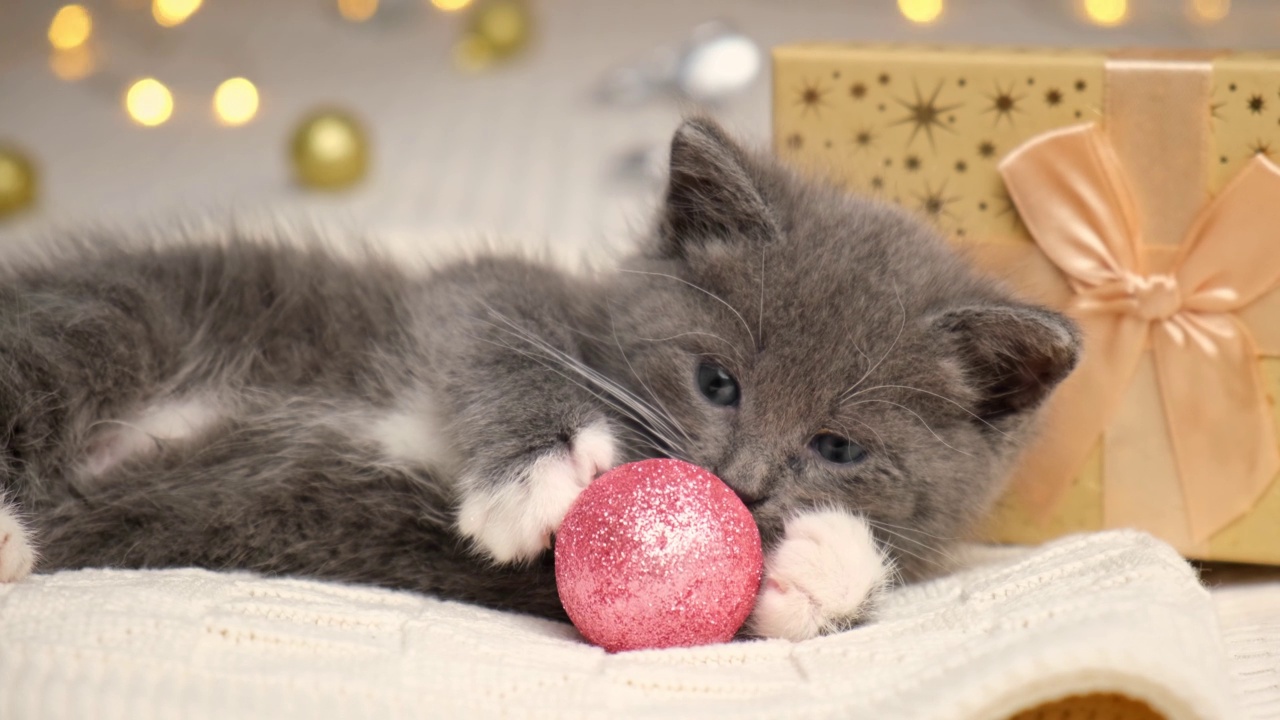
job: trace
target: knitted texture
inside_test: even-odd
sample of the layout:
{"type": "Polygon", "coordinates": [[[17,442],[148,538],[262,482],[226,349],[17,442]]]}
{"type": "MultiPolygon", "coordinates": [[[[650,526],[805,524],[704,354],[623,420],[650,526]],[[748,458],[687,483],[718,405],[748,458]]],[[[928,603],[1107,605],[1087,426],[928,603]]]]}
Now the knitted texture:
{"type": "Polygon", "coordinates": [[[1140,533],[1112,532],[1068,538],[1029,552],[1001,553],[954,575],[888,593],[876,622],[848,632],[807,642],[755,641],[686,649],[609,654],[586,644],[566,625],[398,592],[314,582],[192,570],[67,572],[0,587],[0,718],[98,718],[601,717],[755,717],[1000,718],[1071,695],[1112,692],[1141,700],[1169,718],[1240,718],[1241,679],[1232,677],[1212,601],[1189,566],[1167,546],[1140,533]]]}

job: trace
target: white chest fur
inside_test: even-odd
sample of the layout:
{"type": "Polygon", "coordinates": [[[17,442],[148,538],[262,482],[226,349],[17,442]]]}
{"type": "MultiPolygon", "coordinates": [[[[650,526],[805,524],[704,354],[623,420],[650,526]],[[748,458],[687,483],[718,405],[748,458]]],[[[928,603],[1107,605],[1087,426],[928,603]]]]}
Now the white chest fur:
{"type": "Polygon", "coordinates": [[[226,410],[213,393],[197,393],[181,397],[165,399],[146,406],[137,412],[121,418],[104,421],[97,424],[82,465],[83,471],[91,478],[99,477],[128,460],[156,452],[169,444],[183,442],[200,436],[226,417],[226,410]]]}

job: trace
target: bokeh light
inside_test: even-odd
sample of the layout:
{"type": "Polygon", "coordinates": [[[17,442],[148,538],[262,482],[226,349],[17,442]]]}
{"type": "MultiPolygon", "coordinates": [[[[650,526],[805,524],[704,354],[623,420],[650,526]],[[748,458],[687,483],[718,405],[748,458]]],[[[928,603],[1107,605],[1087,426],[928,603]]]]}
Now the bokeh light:
{"type": "Polygon", "coordinates": [[[48,30],[48,38],[52,46],[58,50],[70,50],[81,46],[87,42],[92,32],[93,24],[91,15],[84,6],[77,4],[70,4],[60,8],[54,16],[48,30]]]}
{"type": "Polygon", "coordinates": [[[179,25],[189,19],[202,6],[202,0],[152,0],[152,15],[158,24],[165,27],[171,27],[179,25]]]}
{"type": "Polygon", "coordinates": [[[51,53],[49,60],[51,69],[55,76],[64,81],[75,81],[85,78],[95,71],[97,64],[97,57],[91,45],[86,44],[67,50],[56,50],[51,53]]]}
{"type": "Polygon", "coordinates": [[[939,18],[943,10],[943,0],[898,0],[898,7],[903,16],[913,23],[924,24],[932,23],[939,18]]]}
{"type": "Polygon", "coordinates": [[[471,4],[472,0],[431,0],[431,4],[438,9],[443,11],[450,12],[457,11],[465,8],[471,4]]]}
{"type": "Polygon", "coordinates": [[[222,82],[215,91],[213,102],[215,115],[221,124],[229,126],[243,125],[255,117],[259,106],[259,96],[256,86],[246,78],[236,77],[222,82]]]}
{"type": "Polygon", "coordinates": [[[1190,0],[1189,5],[1190,16],[1195,21],[1207,24],[1215,23],[1225,18],[1230,11],[1231,0],[1190,0]]]}
{"type": "Polygon", "coordinates": [[[478,72],[491,66],[497,60],[496,53],[491,44],[482,37],[469,33],[462,36],[455,44],[453,50],[454,62],[459,69],[471,72],[478,72]]]}
{"type": "Polygon", "coordinates": [[[173,98],[168,88],[154,78],[144,78],[132,83],[125,96],[126,111],[135,122],[150,127],[160,125],[169,119],[173,110],[173,98]]]}
{"type": "Polygon", "coordinates": [[[378,11],[379,0],[338,0],[338,10],[340,15],[346,20],[354,22],[362,22],[368,20],[378,11]]]}
{"type": "Polygon", "coordinates": [[[1128,19],[1129,9],[1127,0],[1084,0],[1083,9],[1086,17],[1092,22],[1098,25],[1107,27],[1116,26],[1122,24],[1128,19]]]}
{"type": "Polygon", "coordinates": [[[479,9],[474,19],[473,33],[485,39],[498,55],[506,55],[522,47],[528,39],[529,31],[529,19],[527,10],[522,3],[511,0],[489,3],[479,9]]]}

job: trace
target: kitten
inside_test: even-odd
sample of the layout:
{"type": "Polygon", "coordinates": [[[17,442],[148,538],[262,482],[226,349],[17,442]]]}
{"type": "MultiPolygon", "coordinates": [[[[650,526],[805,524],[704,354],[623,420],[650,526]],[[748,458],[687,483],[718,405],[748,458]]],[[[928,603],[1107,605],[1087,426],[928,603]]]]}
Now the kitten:
{"type": "Polygon", "coordinates": [[[638,253],[598,276],[572,275],[518,258],[478,257],[418,277],[374,257],[352,262],[321,251],[239,242],[144,249],[97,246],[5,268],[0,293],[0,480],[9,505],[0,514],[0,581],[16,581],[35,568],[204,566],[370,583],[562,619],[548,546],[570,503],[603,470],[642,457],[676,456],[708,468],[726,481],[752,510],[767,548],[766,577],[747,629],[756,635],[802,639],[858,623],[891,577],[916,578],[940,564],[948,544],[987,509],[1032,426],[1036,410],[1076,362],[1080,338],[1064,316],[1019,302],[971,270],[930,230],[901,211],[803,180],[769,159],[742,149],[707,119],[692,119],[673,136],[669,185],[654,229],[638,253]]]}

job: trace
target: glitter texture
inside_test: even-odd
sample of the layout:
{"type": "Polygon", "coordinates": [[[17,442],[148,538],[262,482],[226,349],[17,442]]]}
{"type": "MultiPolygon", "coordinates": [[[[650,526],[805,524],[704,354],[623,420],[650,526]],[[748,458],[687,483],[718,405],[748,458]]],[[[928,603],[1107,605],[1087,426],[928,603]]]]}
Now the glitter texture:
{"type": "Polygon", "coordinates": [[[730,640],[748,616],[759,588],[763,562],[760,536],[751,514],[733,492],[711,472],[679,460],[657,459],[627,464],[607,472],[586,488],[570,509],[556,536],[555,567],[560,599],[573,623],[587,640],[612,652],[640,649],[699,645],[730,640]]]}

